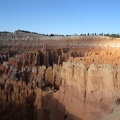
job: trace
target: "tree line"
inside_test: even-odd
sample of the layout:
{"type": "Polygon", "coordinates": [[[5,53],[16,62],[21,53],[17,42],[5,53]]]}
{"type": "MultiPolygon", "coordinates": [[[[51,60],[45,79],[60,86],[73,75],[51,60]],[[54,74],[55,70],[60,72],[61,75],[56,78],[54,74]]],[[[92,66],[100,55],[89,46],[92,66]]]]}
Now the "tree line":
{"type": "MultiPolygon", "coordinates": [[[[120,38],[120,34],[118,33],[119,34],[114,34],[112,33],[113,34],[106,33],[108,34],[104,33],[98,33],[100,34],[94,33],[90,34],[90,33],[85,34],[81,33],[80,35],[76,34],[72,35],[65,35],[66,36],[106,36],[116,38],[120,38]]],[[[64,35],[63,35],[63,36],[64,36],[64,35]]]]}
{"type": "MultiPolygon", "coordinates": [[[[67,34],[68,35],[56,34],[52,34],[54,33],[48,34],[44,34],[43,32],[43,34],[35,32],[32,32],[24,30],[18,30],[14,32],[18,33],[21,32],[35,34],[40,35],[53,37],[56,36],[106,36],[116,38],[120,38],[120,34],[118,32],[117,34],[113,33],[112,34],[108,33],[107,34],[105,33],[98,33],[100,34],[94,33],[86,33],[88,34],[84,33],[86,34],[80,33],[82,34],[76,34],[76,33],[71,35],[67,34]]],[[[7,31],[0,31],[0,33],[10,33],[7,31]]]]}
{"type": "Polygon", "coordinates": [[[106,36],[116,38],[120,38],[120,34],[119,33],[117,34],[111,34],[107,33],[107,34],[102,33],[96,34],[98,33],[94,33],[90,34],[91,33],[84,34],[80,33],[82,34],[77,35],[79,34],[75,34],[69,35],[70,34],[65,35],[59,34],[43,34],[41,35],[53,37],[54,36],[106,36]]]}
{"type": "Polygon", "coordinates": [[[86,34],[79,34],[81,35],[74,34],[74,36],[106,36],[116,38],[120,38],[120,34],[119,33],[117,34],[112,34],[114,33],[110,34],[108,33],[106,34],[102,33],[96,34],[98,33],[91,33],[93,34],[88,33],[86,34]]]}

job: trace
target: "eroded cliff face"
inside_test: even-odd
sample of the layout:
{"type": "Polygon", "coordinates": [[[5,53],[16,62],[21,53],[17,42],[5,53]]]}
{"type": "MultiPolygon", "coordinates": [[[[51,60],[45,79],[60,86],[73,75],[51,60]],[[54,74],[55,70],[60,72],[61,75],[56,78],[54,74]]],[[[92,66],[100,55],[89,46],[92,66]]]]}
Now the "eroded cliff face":
{"type": "MultiPolygon", "coordinates": [[[[116,101],[117,101],[119,105],[120,92],[119,83],[119,66],[115,65],[105,64],[96,65],[92,63],[88,68],[87,68],[85,64],[79,61],[74,60],[72,61],[64,62],[61,70],[62,84],[60,87],[60,90],[54,94],[54,98],[58,100],[64,107],[66,111],[66,114],[69,116],[69,114],[75,115],[78,118],[84,120],[91,120],[95,119],[96,120],[100,120],[108,114],[112,112],[113,109],[117,107],[115,100],[116,101]]],[[[70,119],[69,117],[67,118],[70,119]]]]}
{"type": "Polygon", "coordinates": [[[116,40],[108,38],[101,38],[97,37],[93,38],[90,37],[86,38],[81,37],[75,38],[64,38],[55,40],[55,39],[50,40],[42,39],[38,40],[40,36],[35,40],[31,40],[35,37],[33,36],[29,40],[24,36],[24,42],[19,36],[13,38],[16,40],[8,40],[9,36],[8,34],[7,38],[0,42],[0,107],[0,119],[3,120],[26,120],[67,120],[105,120],[112,119],[116,115],[116,120],[120,119],[119,118],[120,90],[120,61],[119,44],[119,40],[116,40]]]}

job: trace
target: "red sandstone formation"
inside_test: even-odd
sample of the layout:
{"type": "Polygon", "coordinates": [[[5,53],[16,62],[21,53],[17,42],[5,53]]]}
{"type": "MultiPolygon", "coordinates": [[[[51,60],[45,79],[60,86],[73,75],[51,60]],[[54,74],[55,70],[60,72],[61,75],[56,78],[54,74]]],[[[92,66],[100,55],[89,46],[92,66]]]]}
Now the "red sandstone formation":
{"type": "Polygon", "coordinates": [[[106,37],[51,37],[26,33],[16,32],[17,33],[3,34],[2,32],[0,39],[0,120],[22,120],[26,119],[29,120],[114,120],[119,120],[120,118],[119,112],[120,112],[119,106],[120,102],[120,61],[119,63],[120,56],[119,49],[120,51],[119,39],[114,39],[106,37]]]}

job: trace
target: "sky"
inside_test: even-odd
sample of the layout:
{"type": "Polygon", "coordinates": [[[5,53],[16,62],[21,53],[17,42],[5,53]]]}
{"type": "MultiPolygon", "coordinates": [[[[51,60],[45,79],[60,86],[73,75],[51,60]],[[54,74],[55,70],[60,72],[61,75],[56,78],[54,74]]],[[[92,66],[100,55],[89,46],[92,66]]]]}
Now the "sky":
{"type": "Polygon", "coordinates": [[[0,0],[0,31],[6,31],[13,32],[16,30],[20,29],[21,30],[25,30],[39,33],[52,34],[50,33],[57,34],[65,34],[63,35],[70,34],[93,33],[120,33],[120,0],[0,0]]]}

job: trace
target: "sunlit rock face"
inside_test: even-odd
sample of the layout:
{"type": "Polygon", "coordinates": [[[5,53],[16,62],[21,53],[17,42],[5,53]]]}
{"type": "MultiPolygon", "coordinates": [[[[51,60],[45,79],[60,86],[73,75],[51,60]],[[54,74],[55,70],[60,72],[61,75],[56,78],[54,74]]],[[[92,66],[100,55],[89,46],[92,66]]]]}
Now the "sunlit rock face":
{"type": "Polygon", "coordinates": [[[52,37],[40,35],[36,35],[31,33],[18,32],[12,33],[0,34],[0,88],[0,120],[19,120],[23,119],[30,120],[111,120],[116,119],[114,120],[119,120],[120,116],[119,114],[120,94],[120,51],[119,39],[110,38],[106,37],[101,37],[97,36],[93,37],[89,36],[90,37],[62,37],[58,36],[52,37]]]}
{"type": "Polygon", "coordinates": [[[90,68],[86,68],[85,64],[81,63],[78,61],[69,61],[64,63],[61,70],[62,84],[60,87],[60,90],[54,94],[54,98],[58,100],[65,108],[65,110],[68,112],[65,114],[72,114],[76,116],[77,118],[86,120],[91,119],[91,120],[94,119],[100,120],[106,115],[111,112],[116,105],[115,106],[115,101],[120,98],[118,97],[119,92],[118,88],[119,89],[116,83],[116,81],[118,81],[116,76],[118,72],[118,70],[117,66],[113,65],[105,64],[101,64],[97,66],[94,64],[92,64],[88,67],[90,68]]]}

